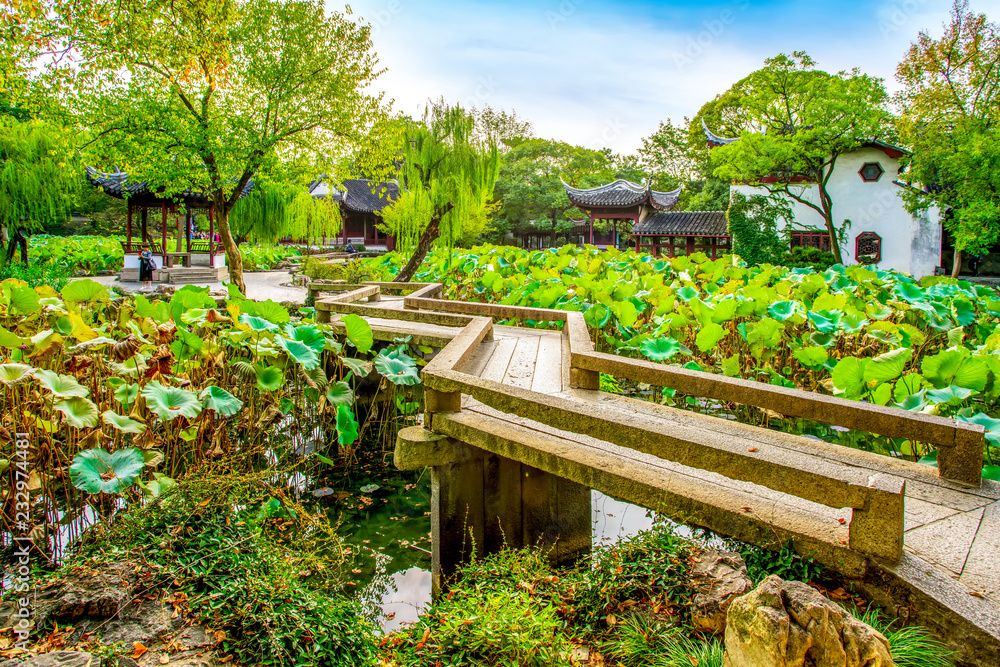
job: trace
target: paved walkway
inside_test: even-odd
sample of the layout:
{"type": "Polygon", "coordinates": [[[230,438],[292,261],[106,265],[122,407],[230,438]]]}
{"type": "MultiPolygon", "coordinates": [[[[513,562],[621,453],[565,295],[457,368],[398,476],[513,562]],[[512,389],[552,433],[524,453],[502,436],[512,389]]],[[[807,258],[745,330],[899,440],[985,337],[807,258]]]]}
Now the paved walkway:
{"type": "MultiPolygon", "coordinates": [[[[248,298],[259,300],[271,300],[282,302],[304,303],[307,293],[306,288],[291,285],[292,274],[285,271],[273,271],[269,272],[248,272],[243,275],[247,288],[248,298]]],[[[121,282],[117,280],[117,276],[99,276],[90,278],[106,286],[116,286],[130,293],[141,292],[141,283],[135,282],[121,282]]],[[[223,284],[218,282],[198,283],[198,286],[214,289],[224,289],[223,284]]],[[[159,283],[153,283],[155,288],[159,283]]]]}

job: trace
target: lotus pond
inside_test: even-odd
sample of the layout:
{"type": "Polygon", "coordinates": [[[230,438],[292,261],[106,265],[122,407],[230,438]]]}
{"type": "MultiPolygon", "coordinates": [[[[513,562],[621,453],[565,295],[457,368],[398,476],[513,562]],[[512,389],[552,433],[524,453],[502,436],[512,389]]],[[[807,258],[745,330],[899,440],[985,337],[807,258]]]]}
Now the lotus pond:
{"type": "MultiPolygon", "coordinates": [[[[572,246],[536,251],[500,246],[483,246],[468,250],[435,250],[425,261],[414,280],[444,282],[446,298],[582,311],[599,349],[718,373],[984,424],[987,430],[984,476],[1000,480],[1000,298],[994,289],[938,276],[916,280],[905,274],[860,266],[834,266],[823,272],[766,265],[749,267],[730,255],[713,261],[701,253],[673,258],[572,246]]],[[[926,444],[823,427],[755,409],[706,404],[668,389],[636,386],[604,376],[602,389],[642,394],[653,400],[720,414],[934,465],[937,452],[926,444]]],[[[361,270],[376,280],[391,280],[405,259],[392,253],[361,261],[361,270]]],[[[528,326],[551,326],[528,321],[528,326]]]]}

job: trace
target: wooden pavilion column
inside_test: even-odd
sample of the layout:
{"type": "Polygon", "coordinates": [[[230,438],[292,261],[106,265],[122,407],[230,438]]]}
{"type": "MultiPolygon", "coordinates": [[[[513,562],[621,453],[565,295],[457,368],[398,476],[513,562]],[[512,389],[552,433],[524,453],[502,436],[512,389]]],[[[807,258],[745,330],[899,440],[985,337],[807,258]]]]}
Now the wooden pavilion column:
{"type": "Polygon", "coordinates": [[[166,268],[167,264],[166,230],[167,226],[168,208],[166,202],[161,205],[161,212],[162,216],[161,223],[161,269],[166,268]]]}
{"type": "Polygon", "coordinates": [[[143,244],[148,242],[148,231],[147,227],[148,217],[148,209],[144,207],[140,207],[140,221],[141,227],[140,248],[143,244]]]}
{"type": "Polygon", "coordinates": [[[588,243],[593,246],[593,229],[594,221],[592,213],[588,213],[589,225],[589,239],[588,243]]]}
{"type": "Polygon", "coordinates": [[[209,260],[211,268],[215,268],[214,261],[214,203],[210,203],[208,208],[209,226],[209,241],[208,245],[209,251],[209,260]]]}
{"type": "Polygon", "coordinates": [[[126,240],[126,253],[131,253],[132,249],[131,245],[132,229],[133,204],[130,200],[127,204],[126,240]]]}
{"type": "Polygon", "coordinates": [[[175,249],[177,253],[183,252],[183,237],[181,231],[181,216],[178,209],[175,209],[175,220],[176,238],[175,249]]]}

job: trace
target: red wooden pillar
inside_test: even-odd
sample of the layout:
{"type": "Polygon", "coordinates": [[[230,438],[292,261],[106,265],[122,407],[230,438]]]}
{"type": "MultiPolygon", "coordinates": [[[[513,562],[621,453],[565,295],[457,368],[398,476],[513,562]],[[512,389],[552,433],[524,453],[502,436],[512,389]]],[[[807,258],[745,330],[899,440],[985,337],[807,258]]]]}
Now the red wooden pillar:
{"type": "Polygon", "coordinates": [[[167,264],[166,233],[166,229],[168,213],[167,205],[165,203],[161,205],[161,253],[162,261],[161,268],[166,268],[167,264]]]}
{"type": "Polygon", "coordinates": [[[132,230],[132,226],[133,206],[131,202],[128,202],[127,207],[127,228],[126,253],[131,253],[132,249],[131,244],[132,230]]]}
{"type": "Polygon", "coordinates": [[[210,267],[214,269],[214,204],[209,204],[208,213],[210,230],[209,228],[209,243],[208,245],[210,258],[209,256],[210,267]]]}
{"type": "Polygon", "coordinates": [[[589,223],[589,244],[593,246],[593,228],[594,220],[592,214],[588,213],[589,223]]]}
{"type": "Polygon", "coordinates": [[[687,255],[689,256],[694,253],[694,238],[695,237],[691,236],[686,237],[687,243],[687,255]]]}
{"type": "Polygon", "coordinates": [[[634,239],[635,251],[638,253],[640,250],[639,236],[635,236],[634,239]]]}

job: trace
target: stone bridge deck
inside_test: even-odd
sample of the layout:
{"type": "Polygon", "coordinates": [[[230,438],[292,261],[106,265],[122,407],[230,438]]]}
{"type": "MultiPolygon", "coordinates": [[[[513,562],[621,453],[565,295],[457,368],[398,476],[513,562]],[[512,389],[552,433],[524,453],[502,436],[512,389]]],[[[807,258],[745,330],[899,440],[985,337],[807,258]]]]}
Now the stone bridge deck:
{"type": "MultiPolygon", "coordinates": [[[[573,386],[571,336],[566,331],[493,325],[492,330],[454,369],[470,376],[572,402],[582,413],[623,422],[639,418],[662,434],[683,433],[687,439],[737,444],[742,451],[765,450],[771,460],[793,459],[820,470],[826,466],[866,470],[873,476],[884,474],[905,479],[902,556],[896,563],[874,558],[876,576],[865,577],[864,588],[883,603],[923,608],[917,618],[952,635],[1000,646],[1000,485],[985,479],[978,488],[939,477],[934,469],[866,452],[836,446],[717,418],[573,386]]],[[[710,506],[723,514],[720,525],[735,526],[729,534],[740,538],[742,521],[773,527],[775,537],[790,534],[806,537],[805,544],[847,544],[851,508],[830,507],[762,486],[682,464],[580,432],[570,432],[481,402],[462,391],[460,412],[446,415],[444,432],[453,437],[464,433],[471,444],[478,438],[531,440],[532,450],[519,450],[522,462],[537,457],[555,457],[613,497],[615,488],[602,485],[602,474],[660,490],[644,504],[655,509],[657,501],[669,505],[673,491],[700,510],[710,506]]],[[[410,335],[424,344],[442,347],[461,333],[473,314],[458,316],[437,310],[404,310],[404,298],[381,295],[379,303],[357,304],[375,330],[377,340],[410,335]],[[394,311],[409,321],[395,320],[394,311]]]]}

